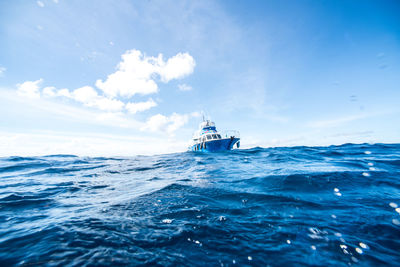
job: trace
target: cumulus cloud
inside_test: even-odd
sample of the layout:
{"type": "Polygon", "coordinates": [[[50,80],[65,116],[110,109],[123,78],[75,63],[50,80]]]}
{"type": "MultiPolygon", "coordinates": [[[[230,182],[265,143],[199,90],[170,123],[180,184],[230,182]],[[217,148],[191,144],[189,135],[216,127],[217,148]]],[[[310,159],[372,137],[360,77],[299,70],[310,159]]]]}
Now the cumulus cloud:
{"type": "Polygon", "coordinates": [[[198,112],[194,112],[190,114],[182,114],[174,113],[170,116],[165,116],[161,114],[158,114],[153,116],[149,118],[145,124],[141,129],[142,131],[159,132],[165,132],[169,134],[170,135],[174,135],[174,133],[188,122],[191,117],[197,117],[199,113],[198,112]]]}
{"type": "Polygon", "coordinates": [[[58,90],[57,95],[57,96],[61,96],[65,97],[72,98],[72,97],[68,89],[65,88],[63,89],[58,90]]]}
{"type": "Polygon", "coordinates": [[[93,107],[105,111],[121,111],[125,104],[121,101],[114,99],[112,99],[99,95],[95,89],[89,86],[81,87],[72,91],[64,88],[64,89],[57,90],[55,87],[51,86],[52,87],[47,87],[43,88],[42,93],[44,97],[63,97],[71,99],[83,104],[84,106],[93,107]]]}
{"type": "Polygon", "coordinates": [[[190,86],[186,84],[179,84],[178,87],[180,91],[191,91],[193,88],[190,86]]]}
{"type": "Polygon", "coordinates": [[[40,79],[39,80],[33,81],[27,81],[21,84],[17,84],[17,93],[18,95],[30,98],[40,98],[40,93],[39,88],[40,88],[39,84],[44,80],[40,79]]]}
{"type": "Polygon", "coordinates": [[[187,53],[178,53],[177,55],[171,58],[165,63],[162,60],[162,56],[160,53],[159,58],[161,57],[160,67],[158,72],[163,82],[168,82],[173,79],[179,79],[188,75],[193,72],[195,66],[195,62],[192,56],[187,53]]]}
{"type": "Polygon", "coordinates": [[[57,96],[56,88],[52,86],[51,87],[47,87],[43,88],[42,92],[43,96],[48,97],[53,97],[57,96]]]}
{"type": "Polygon", "coordinates": [[[154,132],[161,131],[165,130],[165,129],[169,122],[169,118],[161,114],[157,114],[149,118],[146,123],[141,129],[143,131],[150,130],[148,131],[154,132]]]}
{"type": "Polygon", "coordinates": [[[192,56],[187,53],[179,53],[165,62],[161,53],[156,57],[149,57],[144,55],[138,50],[130,50],[122,55],[122,60],[117,67],[117,71],[109,75],[105,81],[99,80],[96,81],[96,86],[104,92],[107,96],[112,97],[120,96],[129,98],[136,94],[143,95],[153,94],[158,92],[158,87],[155,78],[160,77],[161,81],[166,83],[173,79],[180,79],[192,73],[195,66],[195,62],[192,56]]]}
{"type": "MultiPolygon", "coordinates": [[[[89,86],[85,86],[75,90],[70,93],[65,93],[64,96],[70,97],[76,101],[81,103],[89,107],[94,107],[106,111],[120,111],[124,106],[123,102],[115,99],[111,99],[103,96],[100,96],[95,89],[89,86]]],[[[59,92],[60,93],[61,89],[59,92]]]]}
{"type": "MultiPolygon", "coordinates": [[[[129,125],[125,119],[129,120],[127,113],[134,114],[145,111],[157,106],[157,104],[151,97],[147,101],[139,102],[128,102],[126,98],[130,98],[137,94],[142,95],[154,94],[158,92],[158,87],[157,82],[167,83],[174,79],[180,79],[190,74],[194,71],[195,63],[194,58],[187,53],[179,53],[168,59],[166,61],[161,53],[156,57],[147,56],[140,51],[136,50],[129,50],[121,56],[122,60],[118,65],[116,71],[108,76],[106,80],[97,80],[94,87],[87,85],[74,90],[70,90],[65,88],[59,89],[53,86],[44,87],[40,92],[40,83],[44,80],[31,81],[27,81],[21,84],[17,84],[17,91],[18,95],[32,98],[38,98],[42,97],[49,98],[61,97],[73,100],[87,107],[95,108],[107,112],[102,115],[101,120],[106,119],[107,121],[114,120],[117,116],[120,125],[129,125]],[[114,118],[110,120],[110,115],[114,118]]],[[[145,130],[152,132],[166,132],[171,136],[180,128],[185,125],[191,116],[196,116],[196,113],[188,114],[182,114],[174,113],[170,116],[166,116],[161,114],[154,115],[137,127],[138,129],[145,130]]],[[[193,89],[184,83],[179,85],[180,90],[185,91],[193,89]]]]}
{"type": "Polygon", "coordinates": [[[149,100],[145,102],[129,103],[126,104],[125,107],[130,113],[134,114],[138,112],[144,111],[156,106],[157,106],[157,104],[154,100],[150,98],[149,100]]]}

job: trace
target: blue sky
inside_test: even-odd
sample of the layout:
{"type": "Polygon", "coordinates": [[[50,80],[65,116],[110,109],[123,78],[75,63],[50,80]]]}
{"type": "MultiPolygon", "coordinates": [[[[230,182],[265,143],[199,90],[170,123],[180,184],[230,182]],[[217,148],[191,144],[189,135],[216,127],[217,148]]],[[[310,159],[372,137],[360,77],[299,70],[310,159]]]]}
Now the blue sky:
{"type": "Polygon", "coordinates": [[[240,130],[243,147],[264,146],[320,145],[369,142],[400,142],[400,5],[398,1],[133,1],[74,1],[56,0],[24,1],[0,1],[0,154],[4,156],[13,155],[71,154],[86,155],[123,155],[150,154],[183,151],[201,119],[198,115],[204,112],[215,122],[219,130],[233,129],[240,130]]]}

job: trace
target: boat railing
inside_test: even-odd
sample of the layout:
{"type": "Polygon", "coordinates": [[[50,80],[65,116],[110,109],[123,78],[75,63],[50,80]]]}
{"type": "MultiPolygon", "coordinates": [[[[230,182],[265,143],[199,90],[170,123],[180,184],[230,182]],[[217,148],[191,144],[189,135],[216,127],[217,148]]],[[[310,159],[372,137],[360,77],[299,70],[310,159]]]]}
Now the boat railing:
{"type": "Polygon", "coordinates": [[[219,132],[222,138],[228,138],[232,136],[239,138],[240,138],[240,132],[236,130],[225,130],[220,132],[219,132]]]}

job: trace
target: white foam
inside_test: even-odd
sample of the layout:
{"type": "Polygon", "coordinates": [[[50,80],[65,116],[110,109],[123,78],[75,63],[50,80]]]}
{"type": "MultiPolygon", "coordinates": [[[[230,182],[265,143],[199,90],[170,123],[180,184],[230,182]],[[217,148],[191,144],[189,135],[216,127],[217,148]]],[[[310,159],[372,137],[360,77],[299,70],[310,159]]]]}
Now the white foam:
{"type": "Polygon", "coordinates": [[[252,259],[252,257],[250,256],[248,256],[248,260],[251,261],[252,259]]]}
{"type": "Polygon", "coordinates": [[[356,247],[355,249],[357,253],[362,254],[363,252],[364,251],[360,248],[356,247]]]}
{"type": "Polygon", "coordinates": [[[396,203],[392,202],[388,204],[391,206],[389,207],[395,208],[399,207],[398,206],[396,203]]]}
{"type": "Polygon", "coordinates": [[[316,250],[316,248],[313,244],[311,247],[312,250],[316,250]]]}
{"type": "Polygon", "coordinates": [[[365,151],[364,153],[368,155],[372,153],[371,151],[365,151]]]}
{"type": "Polygon", "coordinates": [[[373,166],[374,164],[370,162],[368,164],[369,166],[373,166]]]}
{"type": "Polygon", "coordinates": [[[371,175],[369,173],[365,172],[363,172],[362,175],[366,177],[369,177],[371,175]]]}
{"type": "Polygon", "coordinates": [[[288,243],[286,244],[291,244],[291,241],[289,240],[285,241],[288,243]]]}
{"type": "Polygon", "coordinates": [[[173,220],[171,219],[163,219],[162,222],[167,224],[171,224],[173,220]]]}
{"type": "Polygon", "coordinates": [[[339,192],[339,189],[338,188],[334,188],[335,193],[336,192],[339,192]]]}
{"type": "Polygon", "coordinates": [[[400,214],[400,208],[396,208],[395,211],[400,214]]]}
{"type": "Polygon", "coordinates": [[[368,249],[369,248],[368,245],[364,244],[366,243],[361,242],[360,241],[359,246],[364,249],[368,249]]]}

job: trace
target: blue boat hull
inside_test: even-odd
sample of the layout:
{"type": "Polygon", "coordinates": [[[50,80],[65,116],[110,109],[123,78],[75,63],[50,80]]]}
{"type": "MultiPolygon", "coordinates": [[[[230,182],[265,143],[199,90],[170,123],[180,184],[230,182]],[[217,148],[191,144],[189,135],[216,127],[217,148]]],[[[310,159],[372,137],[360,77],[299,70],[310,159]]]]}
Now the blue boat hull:
{"type": "Polygon", "coordinates": [[[192,151],[213,152],[231,150],[234,146],[234,145],[240,141],[240,138],[227,138],[225,139],[211,140],[206,142],[194,145],[189,148],[192,151]]]}

